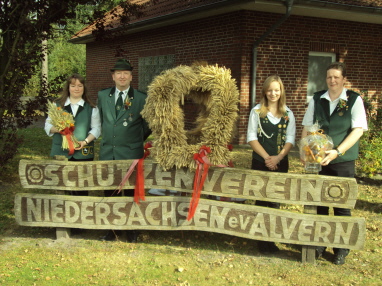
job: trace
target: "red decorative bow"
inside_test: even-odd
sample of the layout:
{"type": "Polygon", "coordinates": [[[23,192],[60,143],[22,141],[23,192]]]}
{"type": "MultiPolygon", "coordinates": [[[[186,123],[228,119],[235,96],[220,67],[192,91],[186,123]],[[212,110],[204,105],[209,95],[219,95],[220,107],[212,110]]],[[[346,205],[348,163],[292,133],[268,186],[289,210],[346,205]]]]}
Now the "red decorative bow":
{"type": "Polygon", "coordinates": [[[151,142],[147,142],[144,147],[144,154],[143,158],[139,159],[138,162],[137,168],[136,181],[134,195],[134,201],[139,204],[139,200],[145,201],[144,177],[144,163],[143,165],[144,159],[146,159],[150,154],[150,150],[148,149],[152,147],[152,143],[151,142]]]}
{"type": "Polygon", "coordinates": [[[204,182],[208,173],[210,162],[207,156],[212,150],[208,147],[203,145],[200,149],[199,153],[195,153],[193,157],[197,165],[194,178],[193,191],[192,198],[191,198],[187,220],[191,220],[193,217],[197,208],[204,182]]]}
{"type": "Polygon", "coordinates": [[[75,129],[75,126],[70,126],[72,127],[67,127],[64,129],[60,131],[60,134],[66,137],[67,141],[68,141],[69,149],[69,155],[73,155],[75,151],[74,146],[72,139],[71,135],[72,136],[75,129]]]}
{"type": "Polygon", "coordinates": [[[153,147],[151,142],[147,142],[144,147],[144,156],[140,159],[135,159],[129,168],[129,169],[119,185],[117,194],[121,192],[125,184],[131,175],[137,165],[136,181],[134,193],[134,201],[139,204],[139,200],[145,201],[144,180],[144,172],[143,163],[144,159],[148,157],[150,153],[149,148],[153,147]]]}

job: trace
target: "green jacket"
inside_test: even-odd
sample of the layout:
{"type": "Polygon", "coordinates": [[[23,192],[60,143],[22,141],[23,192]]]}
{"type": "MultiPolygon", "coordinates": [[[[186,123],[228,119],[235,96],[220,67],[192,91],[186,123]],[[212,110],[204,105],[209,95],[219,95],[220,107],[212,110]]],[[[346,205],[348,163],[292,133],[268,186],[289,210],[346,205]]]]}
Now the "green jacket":
{"type": "Polygon", "coordinates": [[[113,160],[136,159],[142,158],[144,154],[144,142],[150,134],[151,132],[146,121],[141,117],[141,112],[145,104],[147,95],[144,94],[130,87],[127,96],[130,98],[131,106],[123,108],[116,118],[115,109],[115,87],[99,91],[98,96],[98,106],[100,114],[102,127],[102,139],[100,145],[100,160],[113,160]]]}
{"type": "MultiPolygon", "coordinates": [[[[330,114],[329,102],[325,99],[321,99],[321,95],[322,95],[327,91],[323,90],[325,91],[316,92],[313,97],[314,103],[314,122],[318,121],[320,128],[324,129],[324,134],[328,135],[332,138],[333,142],[335,148],[340,145],[343,140],[349,135],[352,130],[351,124],[352,122],[351,110],[359,94],[351,90],[347,90],[347,95],[348,99],[346,104],[346,108],[341,109],[337,106],[331,115],[330,114]]],[[[334,160],[329,163],[334,165],[335,163],[351,161],[357,159],[359,151],[359,140],[342,156],[338,157],[334,160]]]]}
{"type": "MultiPolygon", "coordinates": [[[[50,154],[52,157],[56,155],[63,155],[69,158],[74,158],[78,160],[85,159],[90,159],[94,158],[94,141],[90,143],[81,150],[76,150],[73,155],[68,155],[69,151],[68,149],[62,150],[62,135],[56,132],[53,136],[51,152],[50,154]]],[[[75,122],[75,129],[73,134],[79,141],[83,141],[87,137],[89,132],[91,129],[91,120],[93,108],[89,104],[85,102],[84,107],[80,106],[74,118],[75,122]]],[[[69,105],[64,107],[64,108],[68,113],[72,113],[70,105],[69,105]]]]}

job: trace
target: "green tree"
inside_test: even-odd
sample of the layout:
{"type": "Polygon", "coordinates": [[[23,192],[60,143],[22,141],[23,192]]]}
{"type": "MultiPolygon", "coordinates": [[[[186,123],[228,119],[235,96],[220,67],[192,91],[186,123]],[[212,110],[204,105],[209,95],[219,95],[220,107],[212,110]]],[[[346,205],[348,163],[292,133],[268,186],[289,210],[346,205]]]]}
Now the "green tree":
{"type": "MultiPolygon", "coordinates": [[[[50,93],[50,95],[55,96],[62,86],[64,78],[70,74],[77,73],[85,76],[86,68],[86,58],[85,45],[75,45],[68,42],[68,41],[75,32],[83,28],[84,25],[78,22],[75,23],[69,23],[64,27],[59,27],[58,25],[54,25],[55,29],[55,34],[52,39],[49,39],[48,44],[48,82],[50,93]]],[[[30,97],[35,97],[39,95],[41,84],[41,66],[39,65],[23,91],[23,96],[30,97]]]]}
{"type": "Polygon", "coordinates": [[[103,15],[111,6],[120,2],[123,11],[118,10],[121,17],[121,23],[127,23],[131,15],[139,16],[139,5],[130,5],[129,1],[85,0],[0,0],[0,7],[0,161],[3,165],[13,157],[22,139],[17,132],[17,128],[24,128],[32,123],[34,111],[45,105],[49,92],[48,86],[41,85],[37,96],[23,104],[20,99],[26,86],[33,75],[37,72],[42,56],[42,40],[54,39],[57,34],[56,27],[66,27],[74,20],[81,23],[92,22],[95,18],[97,40],[102,40],[102,36],[107,28],[103,15]]]}
{"type": "MultiPolygon", "coordinates": [[[[53,24],[54,32],[48,42],[48,85],[52,96],[55,96],[61,88],[63,83],[63,79],[70,74],[76,73],[86,76],[86,49],[85,45],[75,45],[68,42],[71,37],[88,25],[88,23],[94,20],[93,17],[95,14],[100,15],[109,11],[118,6],[121,0],[112,0],[110,1],[98,1],[96,6],[90,4],[78,5],[75,11],[76,16],[72,19],[66,19],[66,25],[62,25],[53,24]]],[[[41,89],[41,66],[38,65],[33,75],[26,86],[23,92],[23,96],[28,97],[36,97],[39,93],[41,89]]]]}

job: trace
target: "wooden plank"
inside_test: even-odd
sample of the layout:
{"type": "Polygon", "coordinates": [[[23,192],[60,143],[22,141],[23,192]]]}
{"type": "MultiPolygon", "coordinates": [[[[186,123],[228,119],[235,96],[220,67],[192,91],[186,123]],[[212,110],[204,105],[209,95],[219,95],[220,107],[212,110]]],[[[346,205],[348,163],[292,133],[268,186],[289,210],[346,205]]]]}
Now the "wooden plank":
{"type": "Polygon", "coordinates": [[[65,238],[70,238],[70,229],[66,228],[57,227],[56,230],[56,239],[65,238]]]}
{"type": "MultiPolygon", "coordinates": [[[[345,178],[304,174],[277,173],[233,168],[223,168],[211,167],[204,185],[203,194],[210,195],[287,203],[287,204],[316,205],[349,208],[354,208],[357,197],[357,184],[355,178],[345,178]]],[[[116,189],[133,161],[129,160],[78,162],[64,162],[45,160],[21,160],[19,166],[19,174],[23,188],[51,189],[72,190],[70,191],[116,189]]],[[[186,169],[173,169],[165,171],[157,164],[145,159],[144,172],[146,189],[153,188],[173,190],[183,192],[192,192],[194,173],[186,169]]],[[[132,188],[135,184],[135,171],[126,184],[124,188],[132,188]]]]}
{"type": "Polygon", "coordinates": [[[302,253],[301,251],[302,259],[302,263],[307,263],[316,264],[316,260],[315,256],[316,248],[315,246],[309,246],[303,245],[302,248],[302,253]]]}
{"type": "MultiPolygon", "coordinates": [[[[56,230],[56,239],[66,238],[70,238],[70,230],[69,228],[57,227],[56,230]]],[[[54,158],[55,160],[64,162],[68,162],[68,160],[65,156],[61,155],[55,155],[54,158]]],[[[58,190],[55,191],[57,195],[68,195],[70,191],[66,191],[58,189],[58,190]]]]}
{"type": "MultiPolygon", "coordinates": [[[[310,263],[315,264],[316,262],[316,256],[315,258],[316,252],[316,247],[314,246],[304,246],[306,245],[302,246],[302,262],[305,263],[310,263]]],[[[317,213],[317,206],[311,206],[307,205],[305,206],[304,207],[304,213],[308,214],[312,214],[316,215],[317,213]]]]}
{"type": "Polygon", "coordinates": [[[17,223],[24,226],[55,227],[94,229],[135,229],[158,230],[196,230],[222,233],[251,239],[303,245],[324,246],[353,249],[362,249],[365,242],[365,219],[354,217],[323,216],[297,213],[274,209],[249,205],[201,199],[193,219],[187,222],[187,217],[190,198],[180,197],[149,197],[139,204],[134,203],[131,197],[96,197],[64,196],[40,194],[18,193],[15,198],[15,215],[17,223]]]}

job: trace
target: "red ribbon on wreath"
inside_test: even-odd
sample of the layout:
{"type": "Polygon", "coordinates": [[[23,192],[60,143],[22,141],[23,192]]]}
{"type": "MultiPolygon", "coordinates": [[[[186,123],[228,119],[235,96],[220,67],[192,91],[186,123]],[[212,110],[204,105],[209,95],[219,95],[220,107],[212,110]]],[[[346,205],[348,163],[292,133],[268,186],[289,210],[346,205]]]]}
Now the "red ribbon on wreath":
{"type": "MultiPolygon", "coordinates": [[[[232,144],[228,144],[227,146],[228,150],[232,152],[233,150],[233,145],[232,144]]],[[[232,168],[234,167],[233,161],[231,159],[228,163],[228,166],[232,168]]]]}
{"type": "Polygon", "coordinates": [[[60,131],[60,134],[66,137],[67,141],[68,141],[69,149],[69,155],[73,155],[75,151],[74,146],[72,139],[71,135],[72,136],[75,129],[75,126],[70,126],[72,127],[67,127],[64,129],[60,131]]]}
{"type": "Polygon", "coordinates": [[[121,192],[125,184],[131,175],[137,165],[136,181],[134,193],[134,200],[138,205],[140,200],[145,201],[144,180],[144,163],[143,165],[144,160],[150,153],[149,148],[153,147],[151,142],[147,142],[144,147],[144,156],[140,159],[135,159],[119,185],[117,194],[121,192]]]}
{"type": "MultiPolygon", "coordinates": [[[[199,153],[195,153],[193,158],[197,165],[197,167],[194,178],[193,191],[192,198],[191,198],[187,220],[191,220],[194,215],[200,199],[201,191],[203,189],[204,183],[208,173],[209,168],[211,164],[207,156],[211,151],[210,147],[204,146],[204,145],[200,148],[199,153]]],[[[233,151],[233,145],[228,143],[227,147],[229,151],[233,151]]],[[[229,167],[233,167],[233,163],[231,159],[228,163],[229,167]]],[[[217,167],[227,167],[226,165],[214,165],[217,167]]]]}
{"type": "Polygon", "coordinates": [[[194,178],[193,191],[192,198],[191,198],[187,220],[191,220],[193,217],[197,208],[203,186],[204,186],[204,182],[208,173],[210,162],[207,156],[212,150],[208,147],[203,145],[200,149],[199,152],[194,154],[193,158],[197,165],[194,178]]]}
{"type": "Polygon", "coordinates": [[[147,142],[144,147],[144,154],[143,158],[139,159],[138,162],[137,168],[136,181],[134,193],[134,201],[139,204],[139,200],[145,201],[144,177],[144,167],[143,163],[146,158],[150,155],[150,150],[148,149],[152,147],[152,143],[151,142],[147,142]]]}

